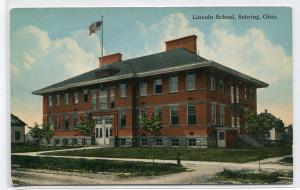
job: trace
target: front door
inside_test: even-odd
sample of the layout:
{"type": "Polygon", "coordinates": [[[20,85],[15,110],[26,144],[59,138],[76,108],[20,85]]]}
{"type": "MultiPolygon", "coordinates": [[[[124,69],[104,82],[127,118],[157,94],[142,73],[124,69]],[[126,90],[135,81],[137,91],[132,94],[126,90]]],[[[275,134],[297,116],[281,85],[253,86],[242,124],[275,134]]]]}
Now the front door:
{"type": "Polygon", "coordinates": [[[225,135],[225,131],[223,130],[219,130],[221,131],[217,131],[218,143],[218,147],[222,148],[226,146],[225,135]]]}
{"type": "Polygon", "coordinates": [[[112,124],[110,123],[106,123],[105,120],[104,118],[102,124],[96,124],[95,129],[95,143],[98,144],[102,145],[109,144],[109,137],[113,136],[112,135],[112,124]]]}

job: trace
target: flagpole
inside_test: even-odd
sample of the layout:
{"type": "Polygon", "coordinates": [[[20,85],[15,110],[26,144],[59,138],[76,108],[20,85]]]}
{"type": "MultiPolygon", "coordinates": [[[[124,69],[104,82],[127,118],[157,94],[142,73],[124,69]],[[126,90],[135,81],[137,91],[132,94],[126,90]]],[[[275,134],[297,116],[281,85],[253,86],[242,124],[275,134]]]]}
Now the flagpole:
{"type": "Polygon", "coordinates": [[[103,15],[102,18],[102,36],[101,34],[102,38],[101,40],[102,44],[101,46],[102,50],[102,55],[101,64],[101,68],[103,65],[103,55],[104,57],[103,50],[103,34],[104,26],[103,19],[103,15]]]}

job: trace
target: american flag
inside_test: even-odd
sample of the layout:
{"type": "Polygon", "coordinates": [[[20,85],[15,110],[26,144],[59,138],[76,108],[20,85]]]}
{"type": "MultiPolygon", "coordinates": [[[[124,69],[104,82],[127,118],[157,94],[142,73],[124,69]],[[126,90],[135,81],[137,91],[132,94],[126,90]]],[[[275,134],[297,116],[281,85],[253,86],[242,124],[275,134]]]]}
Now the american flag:
{"type": "Polygon", "coordinates": [[[96,32],[98,29],[99,31],[102,25],[102,21],[98,21],[93,23],[89,26],[89,35],[91,35],[91,34],[96,32]]]}

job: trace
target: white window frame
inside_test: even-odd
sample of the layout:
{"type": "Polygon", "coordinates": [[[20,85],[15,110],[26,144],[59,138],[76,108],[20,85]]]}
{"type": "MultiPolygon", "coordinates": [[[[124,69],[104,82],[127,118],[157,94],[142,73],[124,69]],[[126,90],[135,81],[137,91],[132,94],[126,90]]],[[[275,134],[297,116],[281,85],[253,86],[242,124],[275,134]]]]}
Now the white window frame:
{"type": "Polygon", "coordinates": [[[179,125],[179,111],[178,106],[171,106],[170,109],[170,125],[173,126],[179,125]],[[176,108],[177,112],[178,122],[177,124],[172,124],[172,108],[176,108]]]}
{"type": "Polygon", "coordinates": [[[125,98],[126,96],[126,83],[125,82],[121,82],[119,87],[120,95],[121,98],[125,98]]]}
{"type": "Polygon", "coordinates": [[[73,96],[74,94],[74,104],[78,104],[79,102],[79,101],[78,97],[79,99],[78,95],[78,91],[74,92],[73,96]]]}
{"type": "Polygon", "coordinates": [[[140,96],[147,96],[147,82],[145,80],[141,80],[140,83],[139,88],[140,86],[140,96]]]}
{"type": "Polygon", "coordinates": [[[221,78],[221,80],[219,80],[219,90],[220,92],[224,92],[224,82],[221,78]]]}
{"type": "Polygon", "coordinates": [[[187,111],[186,109],[187,115],[187,124],[190,125],[196,125],[197,123],[197,116],[196,105],[192,104],[188,105],[187,106],[187,111]],[[195,117],[195,123],[190,124],[189,117],[189,115],[194,115],[195,117]],[[194,107],[195,111],[195,113],[194,114],[190,114],[189,111],[189,107],[194,107]]]}
{"type": "Polygon", "coordinates": [[[103,88],[105,87],[101,88],[100,87],[99,94],[99,110],[106,110],[108,109],[108,105],[106,104],[108,104],[107,97],[107,88],[103,88]],[[104,100],[106,101],[103,101],[104,100]]]}
{"type": "Polygon", "coordinates": [[[84,89],[83,91],[83,95],[82,98],[84,103],[87,103],[89,98],[88,95],[89,97],[89,93],[88,89],[84,89]],[[87,95],[87,100],[85,100],[85,95],[87,95]]]}
{"type": "Polygon", "coordinates": [[[215,83],[216,85],[215,81],[215,77],[210,77],[210,89],[211,91],[215,91],[215,83]]]}
{"type": "Polygon", "coordinates": [[[237,128],[240,128],[240,117],[236,117],[236,124],[237,128]]]}
{"type": "Polygon", "coordinates": [[[231,103],[234,103],[234,87],[232,84],[230,87],[230,93],[231,103]]]}
{"type": "Polygon", "coordinates": [[[216,109],[216,102],[212,102],[211,105],[211,124],[214,125],[218,122],[216,121],[217,119],[216,115],[217,117],[216,109]]]}
{"type": "Polygon", "coordinates": [[[178,76],[171,76],[169,79],[169,92],[173,93],[174,92],[178,92],[178,76]]]}
{"type": "Polygon", "coordinates": [[[188,73],[190,74],[186,74],[186,90],[195,90],[196,88],[196,74],[194,73],[188,73]]]}
{"type": "Polygon", "coordinates": [[[224,104],[220,104],[220,125],[224,125],[225,123],[225,105],[224,104]]]}
{"type": "Polygon", "coordinates": [[[68,105],[69,103],[69,93],[65,93],[64,96],[64,105],[68,105]]]}
{"type": "Polygon", "coordinates": [[[247,87],[245,85],[244,90],[244,98],[247,99],[247,87]]]}
{"type": "Polygon", "coordinates": [[[58,93],[56,96],[56,106],[60,106],[60,95],[58,93]]]}
{"type": "Polygon", "coordinates": [[[97,94],[96,90],[93,90],[92,93],[92,108],[95,112],[97,109],[97,94]]]}
{"type": "Polygon", "coordinates": [[[233,115],[231,118],[231,124],[232,128],[235,128],[235,117],[233,115]]]}
{"type": "Polygon", "coordinates": [[[161,78],[157,79],[155,79],[154,82],[153,90],[154,94],[162,94],[163,88],[163,82],[161,78]],[[156,92],[156,87],[157,85],[161,85],[161,92],[156,92]]]}
{"type": "Polygon", "coordinates": [[[50,108],[53,104],[52,99],[52,95],[49,95],[48,98],[48,105],[50,108]]]}

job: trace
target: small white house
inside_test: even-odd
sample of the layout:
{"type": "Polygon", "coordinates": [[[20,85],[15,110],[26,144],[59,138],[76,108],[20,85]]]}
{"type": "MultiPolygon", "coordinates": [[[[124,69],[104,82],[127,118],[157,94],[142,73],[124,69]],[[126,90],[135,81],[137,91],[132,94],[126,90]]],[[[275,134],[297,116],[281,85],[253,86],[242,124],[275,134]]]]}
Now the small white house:
{"type": "Polygon", "coordinates": [[[24,143],[25,141],[25,129],[26,123],[24,122],[16,116],[12,114],[11,115],[11,143],[24,143]]]}

